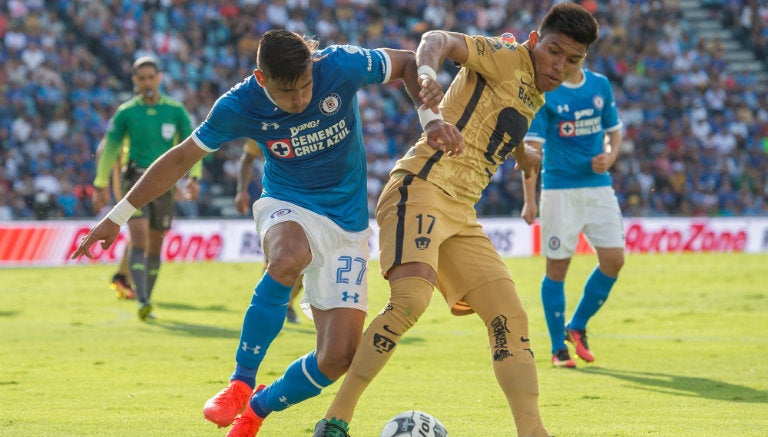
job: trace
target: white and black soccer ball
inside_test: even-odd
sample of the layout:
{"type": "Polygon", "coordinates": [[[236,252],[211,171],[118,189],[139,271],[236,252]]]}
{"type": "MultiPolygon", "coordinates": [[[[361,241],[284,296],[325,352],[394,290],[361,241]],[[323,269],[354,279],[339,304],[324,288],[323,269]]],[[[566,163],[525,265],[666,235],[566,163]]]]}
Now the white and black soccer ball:
{"type": "Polygon", "coordinates": [[[448,437],[448,433],[445,427],[432,415],[421,411],[411,410],[399,414],[395,416],[386,423],[379,437],[448,437]]]}

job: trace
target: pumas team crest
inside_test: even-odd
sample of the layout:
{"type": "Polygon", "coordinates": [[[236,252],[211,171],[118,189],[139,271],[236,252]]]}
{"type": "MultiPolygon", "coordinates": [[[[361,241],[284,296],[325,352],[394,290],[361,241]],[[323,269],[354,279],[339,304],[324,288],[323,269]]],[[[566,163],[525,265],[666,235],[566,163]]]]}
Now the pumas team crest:
{"type": "Polygon", "coordinates": [[[319,108],[322,113],[328,116],[335,114],[339,110],[341,103],[341,97],[337,94],[333,93],[328,95],[320,101],[319,108]]]}

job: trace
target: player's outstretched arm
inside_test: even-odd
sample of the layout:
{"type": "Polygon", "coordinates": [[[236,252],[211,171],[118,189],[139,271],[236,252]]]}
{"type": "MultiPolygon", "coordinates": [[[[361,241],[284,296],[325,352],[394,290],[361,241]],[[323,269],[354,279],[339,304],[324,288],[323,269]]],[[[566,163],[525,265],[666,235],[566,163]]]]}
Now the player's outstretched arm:
{"type": "Polygon", "coordinates": [[[190,136],[179,145],[170,149],[151,165],[141,178],[127,194],[91,231],[70,257],[74,259],[84,255],[93,259],[90,247],[98,241],[102,241],[102,247],[105,249],[111,246],[119,233],[120,226],[126,223],[136,209],[140,208],[169,190],[180,178],[186,174],[193,165],[205,156],[207,152],[197,146],[190,136]]]}
{"type": "Polygon", "coordinates": [[[140,179],[124,197],[134,207],[139,208],[166,192],[190,170],[192,166],[208,153],[196,145],[190,136],[177,146],[170,149],[154,162],[140,179]]]}
{"type": "Polygon", "coordinates": [[[190,168],[208,153],[202,149],[189,137],[176,147],[172,147],[149,166],[146,172],[125,196],[129,203],[137,208],[140,208],[169,190],[188,172],[190,168]]]}

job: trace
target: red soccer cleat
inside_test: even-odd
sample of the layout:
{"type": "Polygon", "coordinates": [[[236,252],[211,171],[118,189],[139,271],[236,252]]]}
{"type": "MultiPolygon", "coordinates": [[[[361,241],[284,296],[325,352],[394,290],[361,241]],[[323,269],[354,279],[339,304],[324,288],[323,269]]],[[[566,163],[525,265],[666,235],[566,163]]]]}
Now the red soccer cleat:
{"type": "Polygon", "coordinates": [[[120,273],[114,275],[110,284],[110,288],[115,292],[116,296],[120,299],[131,300],[136,298],[136,294],[128,282],[126,277],[120,273]]]}
{"type": "Polygon", "coordinates": [[[580,330],[566,329],[566,340],[573,344],[575,347],[576,355],[580,357],[583,360],[590,363],[594,362],[595,358],[594,354],[589,349],[587,341],[587,335],[585,330],[580,330]]]}
{"type": "Polygon", "coordinates": [[[244,411],[253,393],[253,391],[249,385],[244,382],[237,380],[231,380],[228,386],[222,390],[206,402],[203,409],[203,413],[205,418],[221,427],[229,426],[235,419],[240,414],[244,411]]]}
{"type": "Polygon", "coordinates": [[[570,357],[569,352],[567,348],[563,348],[554,353],[552,357],[552,364],[556,367],[575,368],[576,364],[574,360],[570,357]]]}
{"type": "MultiPolygon", "coordinates": [[[[255,437],[257,434],[263,422],[264,418],[257,415],[251,407],[249,402],[248,402],[245,409],[242,414],[235,419],[232,427],[226,437],[255,437]]],[[[266,387],[264,385],[260,385],[256,390],[256,393],[266,387]]]]}

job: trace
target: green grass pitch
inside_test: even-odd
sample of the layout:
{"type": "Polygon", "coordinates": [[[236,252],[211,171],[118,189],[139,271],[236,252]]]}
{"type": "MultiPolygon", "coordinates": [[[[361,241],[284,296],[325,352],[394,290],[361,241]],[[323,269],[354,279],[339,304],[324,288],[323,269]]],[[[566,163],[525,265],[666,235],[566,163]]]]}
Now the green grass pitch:
{"type": "MultiPolygon", "coordinates": [[[[227,433],[202,419],[202,403],[225,385],[231,373],[244,310],[262,270],[262,265],[209,263],[177,264],[165,263],[155,293],[157,321],[149,324],[137,321],[135,303],[117,300],[107,286],[114,266],[0,269],[0,436],[222,436],[227,433]]],[[[540,258],[515,258],[507,260],[530,318],[531,337],[538,365],[541,413],[550,432],[558,437],[763,437],[768,435],[768,254],[692,254],[630,255],[611,296],[590,326],[590,344],[598,359],[573,370],[552,368],[538,290],[545,262],[540,258]]],[[[402,341],[392,360],[363,396],[350,431],[354,437],[376,437],[386,421],[399,412],[412,409],[428,411],[444,423],[453,437],[515,436],[513,419],[493,376],[484,327],[475,316],[453,318],[437,292],[428,311],[402,341]]],[[[314,348],[314,328],[305,317],[300,325],[287,325],[271,347],[259,374],[259,382],[268,383],[280,375],[290,361],[314,348]]],[[[314,399],[267,418],[259,437],[310,436],[314,423],[324,414],[338,383],[314,399]]],[[[575,257],[566,284],[569,316],[576,304],[584,281],[595,264],[594,256],[575,257]]],[[[379,311],[389,292],[373,262],[370,277],[371,314],[379,311]]]]}

